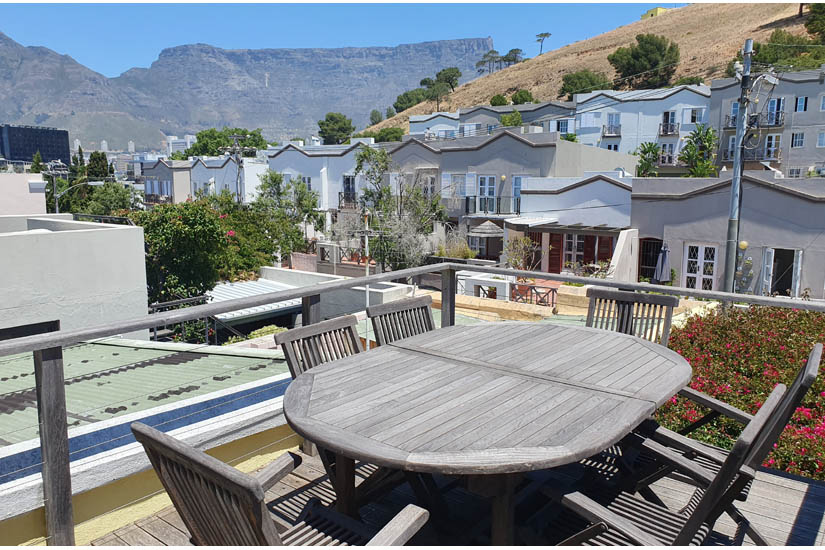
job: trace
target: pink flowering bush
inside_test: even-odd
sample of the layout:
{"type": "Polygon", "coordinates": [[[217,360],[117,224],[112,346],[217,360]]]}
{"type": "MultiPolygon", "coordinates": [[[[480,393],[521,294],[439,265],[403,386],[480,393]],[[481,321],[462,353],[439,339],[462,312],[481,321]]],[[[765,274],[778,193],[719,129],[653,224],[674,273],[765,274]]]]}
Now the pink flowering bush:
{"type": "MultiPolygon", "coordinates": [[[[777,383],[790,385],[816,342],[825,342],[825,314],[784,308],[753,307],[691,317],[682,328],[673,328],[668,346],[687,359],[693,368],[691,387],[752,414],[756,412],[777,383]]],[[[825,378],[821,374],[798,408],[764,465],[781,470],[825,481],[825,378]]],[[[675,397],[657,412],[657,419],[666,426],[677,431],[703,416],[708,410],[685,399],[675,397]]],[[[696,431],[690,436],[729,449],[743,427],[735,421],[719,418],[696,431]]]]}

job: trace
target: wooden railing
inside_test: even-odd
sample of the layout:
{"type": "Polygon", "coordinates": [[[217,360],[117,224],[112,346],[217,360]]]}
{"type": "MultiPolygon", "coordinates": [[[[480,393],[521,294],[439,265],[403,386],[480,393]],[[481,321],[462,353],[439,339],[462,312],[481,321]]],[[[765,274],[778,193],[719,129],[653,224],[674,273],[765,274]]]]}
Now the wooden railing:
{"type": "MultiPolygon", "coordinates": [[[[448,262],[274,292],[255,296],[170,310],[94,327],[68,330],[60,329],[59,320],[0,330],[0,357],[23,353],[33,353],[38,414],[40,421],[40,447],[42,459],[42,480],[47,530],[47,543],[51,545],[73,545],[74,541],[70,463],[63,368],[63,348],[77,343],[214,316],[224,313],[300,298],[302,302],[302,318],[305,325],[321,321],[321,297],[329,293],[375,283],[406,279],[429,273],[439,273],[442,294],[441,327],[453,326],[455,319],[456,271],[465,271],[595,285],[635,291],[659,293],[732,303],[738,303],[791,308],[825,312],[825,302],[775,297],[754,296],[649,284],[511,269],[491,266],[468,265],[448,262]]],[[[538,300],[552,302],[556,293],[549,289],[549,294],[538,287],[530,293],[538,300]]]]}
{"type": "Polygon", "coordinates": [[[556,307],[557,288],[523,283],[516,283],[511,286],[511,301],[518,303],[524,303],[552,307],[556,307]]]}

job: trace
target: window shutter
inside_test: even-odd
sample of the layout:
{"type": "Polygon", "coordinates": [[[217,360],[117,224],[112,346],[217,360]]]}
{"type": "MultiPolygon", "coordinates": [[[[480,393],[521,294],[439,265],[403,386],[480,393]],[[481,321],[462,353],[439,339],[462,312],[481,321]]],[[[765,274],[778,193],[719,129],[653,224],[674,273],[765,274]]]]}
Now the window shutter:
{"type": "Polygon", "coordinates": [[[472,196],[477,194],[476,189],[476,173],[467,173],[465,179],[465,196],[472,196]]]}
{"type": "Polygon", "coordinates": [[[399,194],[400,190],[401,181],[400,174],[396,172],[392,172],[390,175],[390,187],[394,193],[399,194]]]}
{"type": "Polygon", "coordinates": [[[440,193],[442,198],[448,198],[456,194],[452,187],[451,174],[449,173],[442,172],[441,177],[441,188],[440,193]]]}
{"type": "Polygon", "coordinates": [[[690,108],[687,108],[683,109],[683,118],[682,123],[685,124],[690,124],[691,122],[691,117],[692,109],[690,108]]]}
{"type": "Polygon", "coordinates": [[[801,269],[803,250],[795,250],[794,253],[793,272],[792,279],[792,292],[794,297],[800,297],[801,277],[801,269]]]}

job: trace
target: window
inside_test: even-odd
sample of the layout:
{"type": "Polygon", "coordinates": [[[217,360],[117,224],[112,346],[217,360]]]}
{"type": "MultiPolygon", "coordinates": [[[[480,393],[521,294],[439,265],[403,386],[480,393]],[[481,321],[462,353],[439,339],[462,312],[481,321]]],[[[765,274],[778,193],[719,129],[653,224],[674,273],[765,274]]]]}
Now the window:
{"type": "Polygon", "coordinates": [[[801,96],[796,98],[795,112],[803,112],[807,111],[808,97],[806,96],[801,96]]]}
{"type": "Polygon", "coordinates": [[[308,190],[312,191],[312,183],[311,185],[312,178],[310,177],[306,177],[302,176],[301,179],[303,183],[307,186],[308,190]]]}
{"type": "Polygon", "coordinates": [[[517,198],[521,196],[522,185],[524,176],[519,175],[517,176],[513,176],[512,180],[513,182],[512,186],[513,188],[513,196],[517,198]]]}
{"type": "Polygon", "coordinates": [[[738,101],[733,101],[731,104],[731,108],[730,112],[731,116],[731,119],[735,121],[736,116],[738,115],[739,109],[739,105],[738,101]]]}
{"type": "Polygon", "coordinates": [[[607,116],[607,125],[610,127],[618,127],[620,124],[620,113],[609,113],[607,116]]]}
{"type": "Polygon", "coordinates": [[[451,179],[452,195],[462,197],[466,195],[466,174],[451,174],[451,179]]]}
{"type": "Polygon", "coordinates": [[[584,247],[584,235],[572,234],[565,234],[564,243],[564,266],[567,267],[573,264],[579,263],[583,263],[584,247]]]}
{"type": "Polygon", "coordinates": [[[674,164],[675,160],[674,155],[674,143],[666,143],[662,145],[661,154],[661,158],[660,160],[662,164],[674,164]]]}
{"type": "Polygon", "coordinates": [[[800,132],[798,133],[792,133],[791,146],[793,148],[800,148],[804,146],[804,133],[800,132]]]}
{"type": "Polygon", "coordinates": [[[820,148],[825,147],[825,132],[819,132],[817,142],[817,147],[820,148]]]}
{"type": "Polygon", "coordinates": [[[675,124],[676,111],[666,111],[664,112],[663,113],[663,118],[662,120],[663,124],[675,124]]]}
{"type": "Polygon", "coordinates": [[[481,237],[469,236],[468,240],[470,248],[478,253],[478,256],[486,256],[486,237],[481,237]]]}
{"type": "Polygon", "coordinates": [[[820,111],[825,111],[825,95],[822,95],[820,99],[820,111]]]}
{"type": "Polygon", "coordinates": [[[765,149],[765,157],[770,159],[779,157],[780,152],[780,148],[781,134],[772,134],[766,136],[765,149]]]}
{"type": "Polygon", "coordinates": [[[685,245],[684,265],[683,270],[684,274],[684,285],[686,288],[706,290],[715,290],[715,275],[716,271],[715,267],[717,254],[717,250],[716,246],[709,245],[693,244],[689,243],[685,245]]]}
{"type": "Polygon", "coordinates": [[[479,176],[478,181],[479,196],[478,203],[478,212],[495,212],[495,186],[496,176],[490,175],[479,176]]]}
{"type": "Polygon", "coordinates": [[[607,144],[607,150],[614,151],[618,151],[618,144],[607,144]]]}
{"type": "Polygon", "coordinates": [[[699,108],[693,108],[690,112],[690,123],[696,124],[697,123],[701,123],[703,120],[703,109],[699,108]]]}
{"type": "Polygon", "coordinates": [[[557,121],[557,131],[561,134],[565,134],[569,133],[568,130],[568,120],[561,120],[557,121]]]}
{"type": "Polygon", "coordinates": [[[351,199],[355,197],[356,191],[356,179],[354,175],[343,175],[343,192],[345,196],[351,199]]]}
{"type": "Polygon", "coordinates": [[[436,179],[434,175],[426,175],[422,177],[422,190],[425,198],[430,199],[434,198],[436,195],[436,179]]]}
{"type": "Polygon", "coordinates": [[[792,178],[800,178],[802,174],[802,168],[798,167],[792,167],[794,168],[790,168],[788,172],[787,177],[792,178]]]}

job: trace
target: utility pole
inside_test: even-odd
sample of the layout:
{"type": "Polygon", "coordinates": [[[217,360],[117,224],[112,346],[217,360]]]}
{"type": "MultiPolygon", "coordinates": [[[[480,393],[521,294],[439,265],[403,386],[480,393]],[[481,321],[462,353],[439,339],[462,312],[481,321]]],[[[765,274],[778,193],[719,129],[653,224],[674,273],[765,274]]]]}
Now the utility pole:
{"type": "Polygon", "coordinates": [[[242,147],[240,144],[240,140],[246,138],[247,134],[234,134],[229,136],[233,141],[233,145],[229,147],[224,147],[219,150],[229,153],[235,161],[237,170],[236,177],[237,202],[242,203],[245,196],[245,191],[242,187],[243,175],[243,157],[242,153],[250,152],[254,152],[257,150],[252,147],[242,147]]]}
{"type": "Polygon", "coordinates": [[[750,86],[751,59],[753,51],[753,39],[746,39],[743,54],[743,67],[739,105],[736,122],[736,128],[735,143],[728,226],[727,231],[724,288],[724,292],[733,292],[737,258],[741,193],[741,181],[743,169],[743,146],[748,116],[748,107],[750,86]]]}

